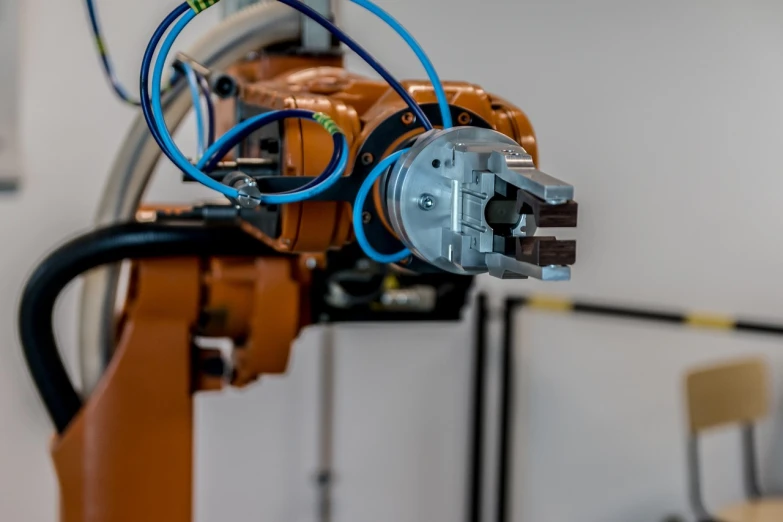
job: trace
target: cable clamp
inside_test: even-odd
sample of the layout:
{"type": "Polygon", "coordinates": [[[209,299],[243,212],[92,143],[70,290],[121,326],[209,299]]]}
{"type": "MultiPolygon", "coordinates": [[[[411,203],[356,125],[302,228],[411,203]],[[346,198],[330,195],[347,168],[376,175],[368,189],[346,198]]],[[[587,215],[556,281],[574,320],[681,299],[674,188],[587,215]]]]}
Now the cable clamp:
{"type": "Polygon", "coordinates": [[[262,194],[258,188],[256,180],[244,173],[237,171],[225,177],[223,183],[237,190],[238,194],[235,199],[236,203],[242,208],[251,209],[257,208],[261,203],[262,194]]]}
{"type": "Polygon", "coordinates": [[[212,72],[211,70],[188,55],[182,52],[178,52],[173,63],[174,68],[180,69],[182,64],[188,64],[196,74],[208,79],[210,79],[212,72]]]}

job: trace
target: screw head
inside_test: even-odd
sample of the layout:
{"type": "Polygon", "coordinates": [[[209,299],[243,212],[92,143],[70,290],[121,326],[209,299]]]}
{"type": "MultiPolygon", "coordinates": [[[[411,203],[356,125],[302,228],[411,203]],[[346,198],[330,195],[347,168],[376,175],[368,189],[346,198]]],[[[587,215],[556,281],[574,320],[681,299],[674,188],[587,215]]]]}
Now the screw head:
{"type": "Polygon", "coordinates": [[[415,120],[413,113],[409,112],[407,112],[403,114],[401,119],[403,124],[406,125],[411,125],[415,120]]]}
{"type": "Polygon", "coordinates": [[[371,213],[366,211],[362,213],[362,221],[365,225],[370,223],[372,220],[372,215],[370,214],[371,213]]]}
{"type": "Polygon", "coordinates": [[[467,125],[471,122],[471,118],[470,114],[464,112],[458,115],[458,123],[461,125],[467,125]]]}
{"type": "Polygon", "coordinates": [[[372,164],[374,161],[374,157],[372,153],[367,152],[363,154],[362,153],[361,159],[362,163],[366,166],[372,164]]]}
{"type": "Polygon", "coordinates": [[[430,194],[421,194],[419,201],[419,206],[423,211],[428,211],[434,208],[436,202],[434,197],[430,194]]]}
{"type": "Polygon", "coordinates": [[[313,257],[308,257],[305,261],[305,266],[310,270],[314,270],[317,266],[317,260],[313,257]]]}

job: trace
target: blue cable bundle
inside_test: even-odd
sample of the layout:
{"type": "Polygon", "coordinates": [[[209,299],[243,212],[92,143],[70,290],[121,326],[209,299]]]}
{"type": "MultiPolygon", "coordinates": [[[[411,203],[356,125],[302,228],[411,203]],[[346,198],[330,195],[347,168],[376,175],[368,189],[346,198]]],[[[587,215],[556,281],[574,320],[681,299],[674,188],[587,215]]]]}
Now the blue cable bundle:
{"type": "Polygon", "coordinates": [[[453,124],[447,96],[441,81],[432,63],[421,46],[407,29],[387,12],[377,5],[368,0],[350,0],[355,4],[360,6],[372,13],[389,25],[407,43],[419,60],[424,68],[432,84],[436,94],[442,118],[443,128],[451,128],[453,124]]]}
{"type": "Polygon", "coordinates": [[[197,14],[195,10],[189,10],[187,4],[182,4],[162,23],[149,45],[143,61],[142,79],[148,77],[150,64],[159,40],[178,13],[184,7],[185,11],[165,38],[155,61],[152,77],[151,107],[147,107],[147,103],[142,97],[142,105],[153,133],[160,141],[175,165],[196,181],[234,200],[240,195],[237,189],[225,185],[213,179],[202,170],[208,161],[222,158],[216,155],[222,150],[230,150],[250,132],[273,121],[288,117],[302,117],[312,119],[324,125],[335,137],[335,150],[339,151],[337,166],[331,171],[326,171],[314,181],[312,185],[284,194],[267,194],[259,196],[259,202],[266,204],[284,204],[300,202],[311,198],[332,186],[344,172],[348,161],[348,146],[344,134],[335,126],[331,128],[322,121],[319,115],[310,111],[303,111],[294,115],[283,112],[266,113],[247,120],[224,135],[207,150],[198,166],[193,166],[179,149],[165,125],[161,100],[161,81],[166,61],[176,39],[197,14]]]}
{"type": "Polygon", "coordinates": [[[107,46],[102,34],[94,0],[85,0],[88,15],[93,34],[95,45],[101,61],[105,75],[116,95],[124,102],[130,105],[139,106],[140,102],[132,97],[121,83],[115,72],[112,61],[108,52],[107,46]]]}
{"type": "Polygon", "coordinates": [[[312,198],[333,186],[345,171],[349,155],[348,144],[344,134],[340,130],[326,115],[305,110],[297,109],[289,109],[261,114],[247,120],[236,126],[225,134],[208,149],[196,166],[197,170],[211,172],[216,167],[218,162],[222,158],[241,141],[255,131],[271,123],[290,118],[311,119],[321,124],[332,134],[334,142],[334,151],[329,164],[322,174],[302,187],[294,191],[284,193],[263,195],[261,201],[266,204],[279,205],[301,202],[312,198]]]}
{"type": "MultiPolygon", "coordinates": [[[[319,123],[334,137],[334,151],[329,164],[324,172],[301,188],[284,193],[259,195],[257,200],[262,204],[276,205],[302,202],[314,197],[331,187],[345,172],[348,163],[349,149],[346,137],[335,123],[326,115],[298,109],[275,111],[256,116],[237,125],[218,140],[214,140],[214,109],[206,91],[210,125],[205,127],[201,103],[201,91],[205,91],[205,80],[197,76],[189,65],[182,64],[192,94],[199,135],[199,161],[194,167],[177,146],[165,124],[161,100],[163,71],[175,40],[198,13],[214,4],[218,0],[189,0],[173,10],[158,27],[149,43],[143,59],[140,78],[141,96],[140,103],[146,121],[155,140],[169,159],[186,174],[200,183],[232,199],[240,195],[237,189],[218,182],[209,176],[222,158],[251,134],[262,127],[289,118],[311,119],[319,123]],[[154,52],[161,46],[156,59],[154,52]]],[[[379,74],[404,101],[425,129],[433,130],[432,124],[408,91],[368,52],[326,18],[299,0],[277,0],[313,19],[356,53],[379,74]]],[[[369,258],[381,263],[396,263],[412,255],[408,248],[393,254],[383,254],[376,251],[369,242],[362,225],[362,208],[373,185],[407,150],[394,153],[380,161],[360,187],[353,209],[353,223],[358,242],[369,258]]],[[[382,19],[405,40],[422,63],[436,93],[444,127],[451,128],[452,120],[446,93],[433,65],[413,36],[393,17],[369,0],[350,0],[382,19]]]]}

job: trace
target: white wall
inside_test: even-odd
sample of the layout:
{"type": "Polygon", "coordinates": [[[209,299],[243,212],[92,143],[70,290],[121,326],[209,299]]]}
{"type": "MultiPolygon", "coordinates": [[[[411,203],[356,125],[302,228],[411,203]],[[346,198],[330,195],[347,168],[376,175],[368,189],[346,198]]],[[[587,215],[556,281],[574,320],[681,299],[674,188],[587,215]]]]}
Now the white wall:
{"type": "MultiPolygon", "coordinates": [[[[381,0],[426,46],[443,77],[473,81],[523,106],[537,128],[544,169],[575,184],[581,208],[579,259],[573,283],[555,286],[483,281],[494,293],[543,290],[601,299],[777,317],[783,294],[776,268],[783,251],[776,229],[782,178],[776,153],[783,138],[783,6],[779,2],[712,0],[642,2],[381,0]]],[[[658,520],[668,513],[686,513],[682,408],[679,395],[682,372],[694,363],[745,353],[768,354],[780,378],[783,353],[776,338],[706,333],[626,322],[523,313],[518,319],[519,394],[517,398],[514,519],[534,522],[658,520]]],[[[0,258],[0,412],[0,520],[50,521],[56,518],[56,490],[46,449],[51,429],[24,368],[15,332],[15,307],[25,276],[51,246],[90,225],[106,172],[133,114],[114,101],[102,80],[79,2],[23,1],[22,138],[27,181],[21,193],[0,200],[0,234],[7,246],[0,258]]],[[[339,330],[336,521],[450,521],[461,516],[468,407],[468,334],[466,326],[386,328],[368,333],[366,327],[339,330]]],[[[298,346],[291,377],[266,379],[253,390],[199,399],[197,507],[199,520],[313,520],[314,414],[317,332],[309,332],[298,346]]],[[[122,77],[133,86],[140,56],[152,27],[175,3],[146,1],[131,4],[100,2],[106,29],[122,77]]],[[[387,31],[353,6],[340,6],[343,25],[400,76],[422,76],[408,51],[387,31]]],[[[735,437],[722,434],[707,442],[709,501],[716,504],[739,498],[735,437]]],[[[765,487],[783,489],[780,415],[762,428],[762,467],[765,487]]],[[[61,332],[69,355],[75,351],[75,294],[71,292],[61,307],[61,332]]],[[[172,169],[164,168],[153,191],[157,198],[182,193],[172,169]]]]}

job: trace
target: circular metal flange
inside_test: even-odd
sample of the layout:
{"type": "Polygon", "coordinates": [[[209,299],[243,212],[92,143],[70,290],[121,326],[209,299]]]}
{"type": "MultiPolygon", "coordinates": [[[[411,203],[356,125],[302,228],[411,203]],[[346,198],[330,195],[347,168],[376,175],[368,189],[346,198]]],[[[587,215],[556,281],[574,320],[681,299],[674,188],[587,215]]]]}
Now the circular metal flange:
{"type": "MultiPolygon", "coordinates": [[[[514,140],[493,130],[470,127],[457,127],[452,129],[431,131],[419,137],[403,160],[397,163],[388,174],[385,193],[389,222],[402,241],[416,256],[441,269],[454,273],[470,275],[486,272],[486,268],[464,268],[471,264],[461,257],[466,250],[482,256],[474,243],[475,237],[461,234],[463,226],[459,221],[462,213],[461,200],[463,185],[474,183],[475,174],[469,165],[454,166],[455,150],[461,143],[486,144],[488,153],[494,148],[520,147],[514,140]],[[472,251],[462,247],[461,241],[471,242],[472,251]]],[[[487,194],[485,198],[490,199],[494,194],[487,194]]]]}
{"type": "MultiPolygon", "coordinates": [[[[407,107],[391,115],[385,120],[366,138],[357,154],[360,159],[355,164],[351,177],[360,181],[364,180],[391,145],[401,137],[412,130],[424,129],[419,121],[415,120],[409,124],[403,123],[403,116],[411,111],[407,107]]],[[[368,197],[365,203],[363,211],[368,213],[372,217],[365,225],[366,234],[375,248],[382,253],[390,253],[398,251],[402,248],[400,242],[384,225],[372,197],[368,197]]],[[[457,106],[450,106],[452,116],[455,121],[462,114],[467,114],[470,119],[469,124],[478,128],[491,129],[491,125],[477,114],[457,106]]],[[[442,117],[438,103],[421,103],[421,108],[432,124],[438,126],[442,125],[442,117]]],[[[385,177],[381,177],[381,194],[384,198],[385,188],[383,181],[385,177]]],[[[399,148],[405,148],[406,144],[399,148]]]]}

